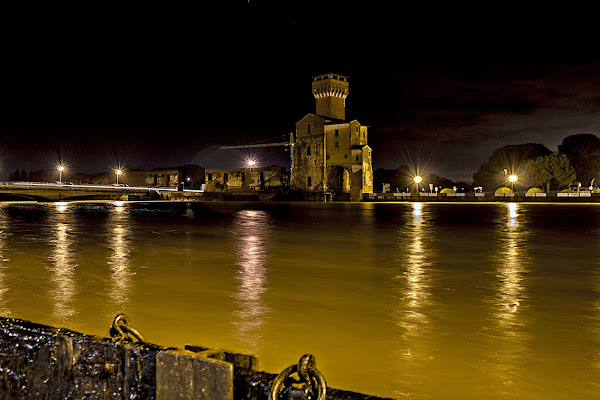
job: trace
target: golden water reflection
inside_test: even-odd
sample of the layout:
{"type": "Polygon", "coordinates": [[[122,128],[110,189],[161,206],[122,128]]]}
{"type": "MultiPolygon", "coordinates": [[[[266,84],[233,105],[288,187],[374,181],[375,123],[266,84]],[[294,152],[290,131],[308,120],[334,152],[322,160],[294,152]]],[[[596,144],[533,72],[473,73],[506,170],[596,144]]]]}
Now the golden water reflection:
{"type": "Polygon", "coordinates": [[[109,250],[108,263],[111,272],[110,279],[111,280],[109,293],[112,300],[121,310],[125,310],[129,300],[132,278],[130,269],[131,225],[130,217],[123,202],[115,202],[112,211],[108,220],[108,246],[109,250]]]}
{"type": "Polygon", "coordinates": [[[67,324],[75,313],[74,300],[76,293],[75,271],[76,265],[73,256],[75,242],[73,228],[73,218],[66,204],[59,202],[55,204],[56,210],[53,220],[50,225],[52,232],[52,236],[50,244],[51,248],[51,257],[52,265],[50,273],[50,277],[53,283],[53,293],[54,305],[53,314],[54,318],[62,324],[67,324]]]}
{"type": "Polygon", "coordinates": [[[8,235],[8,229],[7,229],[9,220],[6,215],[4,208],[4,206],[0,204],[0,315],[8,315],[9,313],[8,307],[6,306],[6,302],[5,295],[7,291],[7,285],[5,275],[5,266],[4,264],[10,261],[8,257],[5,253],[5,243],[7,239],[8,235]]]}
{"type": "Polygon", "coordinates": [[[410,397],[412,393],[419,391],[419,386],[427,384],[424,380],[428,366],[434,358],[434,351],[431,346],[431,318],[427,311],[431,309],[431,269],[435,252],[432,242],[433,237],[425,215],[422,203],[414,202],[410,210],[410,214],[406,216],[407,223],[399,227],[398,234],[398,246],[396,253],[402,256],[396,262],[398,273],[393,277],[398,284],[398,296],[399,300],[395,314],[396,324],[401,328],[400,337],[394,351],[400,365],[401,374],[403,375],[401,382],[406,382],[408,386],[395,392],[395,396],[410,397]]]}
{"type": "Polygon", "coordinates": [[[246,351],[256,352],[261,340],[261,328],[265,320],[265,315],[270,309],[264,304],[263,295],[266,290],[267,276],[267,269],[265,265],[268,259],[268,251],[271,226],[269,214],[263,211],[249,210],[242,210],[236,214],[236,219],[233,225],[233,235],[234,251],[238,268],[236,272],[236,278],[238,282],[237,292],[233,296],[236,301],[237,309],[234,314],[235,318],[233,322],[236,338],[242,342],[246,351]]]}
{"type": "Polygon", "coordinates": [[[523,314],[528,310],[528,286],[527,276],[530,266],[530,258],[528,252],[527,217],[519,211],[520,206],[516,203],[508,203],[504,212],[499,215],[498,228],[498,236],[496,250],[492,257],[492,265],[496,266],[496,283],[493,289],[495,296],[490,299],[491,321],[484,329],[484,337],[487,343],[486,347],[489,351],[488,356],[483,359],[481,368],[488,379],[495,381],[498,389],[498,394],[503,394],[508,397],[517,392],[523,393],[531,383],[523,376],[524,366],[531,358],[528,352],[530,348],[531,335],[526,323],[527,319],[523,314]]]}

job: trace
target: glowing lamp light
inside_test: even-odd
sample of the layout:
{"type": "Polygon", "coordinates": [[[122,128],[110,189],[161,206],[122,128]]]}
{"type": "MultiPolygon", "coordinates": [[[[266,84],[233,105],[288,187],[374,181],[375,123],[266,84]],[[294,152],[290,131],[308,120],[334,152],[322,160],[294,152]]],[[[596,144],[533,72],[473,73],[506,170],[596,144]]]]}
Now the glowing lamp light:
{"type": "Polygon", "coordinates": [[[59,172],[59,182],[62,183],[62,173],[65,169],[66,168],[62,165],[59,165],[57,168],[59,172]]]}
{"type": "Polygon", "coordinates": [[[415,176],[414,178],[414,182],[417,183],[417,184],[422,182],[422,177],[420,176],[415,176]]]}
{"type": "Polygon", "coordinates": [[[117,169],[116,171],[115,169],[116,179],[116,183],[118,186],[119,175],[121,175],[123,171],[121,169],[117,169]]]}
{"type": "Polygon", "coordinates": [[[511,183],[515,183],[518,179],[518,176],[513,174],[512,176],[511,174],[508,178],[511,183]]]}
{"type": "Polygon", "coordinates": [[[256,165],[256,161],[251,159],[247,161],[248,166],[250,167],[254,167],[256,165]]]}

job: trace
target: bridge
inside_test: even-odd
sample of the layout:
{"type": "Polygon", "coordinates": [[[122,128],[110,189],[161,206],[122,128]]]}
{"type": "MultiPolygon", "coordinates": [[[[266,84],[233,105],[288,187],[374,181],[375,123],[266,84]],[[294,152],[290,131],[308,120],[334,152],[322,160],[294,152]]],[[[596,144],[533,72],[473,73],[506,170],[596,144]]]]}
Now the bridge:
{"type": "Polygon", "coordinates": [[[151,200],[174,199],[194,199],[202,196],[203,190],[180,189],[171,187],[131,187],[123,185],[93,185],[37,182],[0,182],[0,201],[34,201],[38,202],[53,201],[98,200],[151,200]]]}

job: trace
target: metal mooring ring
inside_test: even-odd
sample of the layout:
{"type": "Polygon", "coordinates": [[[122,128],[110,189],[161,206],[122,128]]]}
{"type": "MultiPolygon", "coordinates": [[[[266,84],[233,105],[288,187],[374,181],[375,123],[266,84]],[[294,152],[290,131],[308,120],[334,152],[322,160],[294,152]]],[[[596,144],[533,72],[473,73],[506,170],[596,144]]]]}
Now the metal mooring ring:
{"type": "Polygon", "coordinates": [[[113,321],[111,326],[110,331],[111,338],[117,342],[120,342],[124,340],[130,340],[129,335],[130,335],[134,338],[140,342],[144,342],[145,340],[141,333],[134,328],[130,326],[129,322],[129,318],[124,314],[118,314],[113,321]]]}
{"type": "Polygon", "coordinates": [[[298,364],[290,366],[283,370],[272,382],[269,396],[269,400],[278,400],[279,395],[284,386],[284,381],[292,375],[292,374],[297,373],[300,379],[300,383],[307,382],[314,388],[315,384],[318,391],[318,395],[316,400],[325,400],[327,387],[325,379],[321,372],[316,369],[316,364],[314,356],[308,354],[303,356],[302,356],[298,364]]]}

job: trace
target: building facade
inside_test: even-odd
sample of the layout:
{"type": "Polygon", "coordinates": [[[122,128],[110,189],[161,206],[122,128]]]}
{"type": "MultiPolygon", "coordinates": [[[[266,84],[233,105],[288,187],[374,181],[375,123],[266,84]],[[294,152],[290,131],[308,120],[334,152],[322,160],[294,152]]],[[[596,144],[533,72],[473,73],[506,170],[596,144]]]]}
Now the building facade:
{"type": "MultiPolygon", "coordinates": [[[[178,187],[182,177],[181,171],[177,170],[138,171],[129,171],[125,170],[119,177],[119,184],[125,184],[129,186],[150,187],[178,187]]],[[[93,174],[84,174],[80,173],[69,176],[69,180],[77,184],[87,184],[110,185],[116,183],[116,176],[114,172],[109,173],[93,174]]]]}
{"type": "Polygon", "coordinates": [[[286,177],[284,172],[285,168],[274,166],[269,167],[257,168],[219,169],[205,169],[205,175],[206,191],[211,192],[242,192],[265,191],[281,191],[285,185],[286,177]]]}
{"type": "Polygon", "coordinates": [[[357,120],[345,121],[345,100],[349,92],[349,83],[347,77],[334,74],[326,74],[313,77],[312,91],[316,101],[316,113],[307,115],[297,122],[294,138],[294,148],[290,181],[291,189],[297,191],[319,193],[347,193],[353,201],[361,200],[363,193],[373,193],[372,149],[368,145],[368,137],[367,126],[361,125],[357,120]]]}

